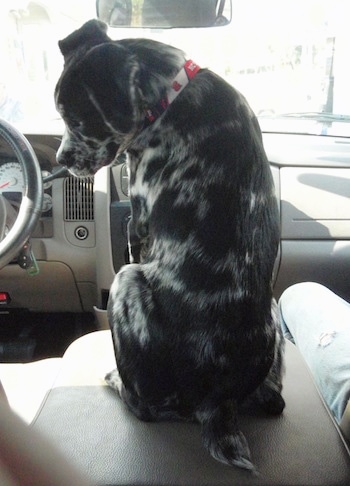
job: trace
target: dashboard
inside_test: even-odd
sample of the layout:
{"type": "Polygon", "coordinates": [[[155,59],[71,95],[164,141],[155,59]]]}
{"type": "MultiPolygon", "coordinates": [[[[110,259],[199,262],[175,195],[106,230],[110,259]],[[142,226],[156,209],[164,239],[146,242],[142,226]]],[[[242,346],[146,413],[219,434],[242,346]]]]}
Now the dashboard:
{"type": "MultiPolygon", "coordinates": [[[[127,174],[125,163],[111,168],[103,168],[92,178],[76,178],[69,176],[56,179],[45,185],[45,195],[41,217],[31,241],[34,254],[38,262],[40,274],[34,277],[28,276],[14,261],[0,271],[0,290],[9,292],[11,296],[11,307],[43,312],[105,312],[109,289],[115,274],[128,260],[127,243],[127,226],[130,215],[127,174]]],[[[280,249],[275,268],[275,294],[278,299],[285,288],[297,282],[311,280],[323,283],[345,298],[350,300],[350,188],[350,144],[348,139],[343,138],[288,134],[264,133],[264,145],[270,162],[280,208],[281,228],[280,249]]],[[[9,199],[14,206],[19,203],[23,188],[23,175],[17,162],[6,146],[0,145],[0,194],[9,199]]],[[[30,135],[26,136],[32,145],[39,161],[44,178],[58,169],[55,157],[61,137],[53,135],[30,135]]]]}
{"type": "MultiPolygon", "coordinates": [[[[71,176],[55,179],[45,184],[45,178],[59,169],[55,156],[61,137],[48,135],[27,135],[27,139],[31,143],[40,165],[44,183],[43,205],[40,219],[31,238],[32,249],[39,266],[39,275],[30,276],[14,262],[0,270],[0,290],[9,293],[11,300],[10,309],[26,309],[36,312],[92,312],[96,298],[95,245],[95,235],[93,178],[77,179],[71,176]]],[[[23,173],[11,149],[4,141],[0,141],[0,193],[15,209],[20,203],[23,190],[23,173]]],[[[10,219],[7,224],[14,224],[10,219]]],[[[13,220],[17,214],[13,214],[13,220]]]]}

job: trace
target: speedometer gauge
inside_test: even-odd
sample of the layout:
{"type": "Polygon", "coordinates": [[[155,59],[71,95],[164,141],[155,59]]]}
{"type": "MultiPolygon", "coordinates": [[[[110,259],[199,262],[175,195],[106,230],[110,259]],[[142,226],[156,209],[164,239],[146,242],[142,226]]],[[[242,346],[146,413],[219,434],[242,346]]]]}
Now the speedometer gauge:
{"type": "Polygon", "coordinates": [[[24,178],[22,168],[20,163],[16,162],[6,162],[0,166],[0,194],[8,192],[19,193],[23,194],[24,188],[24,178]]]}

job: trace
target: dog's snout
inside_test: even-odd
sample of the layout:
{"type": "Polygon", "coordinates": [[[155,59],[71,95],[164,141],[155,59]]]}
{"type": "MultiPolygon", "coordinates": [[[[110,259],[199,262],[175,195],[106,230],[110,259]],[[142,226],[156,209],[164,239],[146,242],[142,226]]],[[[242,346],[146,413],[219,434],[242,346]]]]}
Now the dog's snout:
{"type": "Polygon", "coordinates": [[[67,134],[65,133],[62,138],[61,142],[56,154],[56,158],[57,162],[61,165],[67,166],[67,167],[72,165],[72,162],[69,163],[70,158],[71,159],[68,155],[69,150],[67,150],[67,145],[69,145],[68,140],[67,134]]]}
{"type": "Polygon", "coordinates": [[[74,162],[72,156],[72,151],[70,155],[69,156],[69,152],[67,152],[61,149],[61,147],[60,147],[56,154],[56,160],[60,165],[64,166],[69,167],[73,166],[74,162]]]}

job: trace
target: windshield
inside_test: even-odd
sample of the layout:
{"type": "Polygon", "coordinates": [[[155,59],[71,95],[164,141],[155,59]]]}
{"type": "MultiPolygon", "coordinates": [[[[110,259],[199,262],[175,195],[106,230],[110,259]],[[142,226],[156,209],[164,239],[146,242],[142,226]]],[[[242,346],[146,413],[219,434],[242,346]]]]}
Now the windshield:
{"type": "MultiPolygon", "coordinates": [[[[350,136],[350,98],[348,94],[350,75],[348,68],[348,50],[350,34],[347,24],[347,0],[284,0],[232,0],[232,21],[228,26],[211,28],[145,30],[116,28],[109,30],[109,35],[115,39],[127,37],[149,37],[182,48],[191,59],[201,66],[211,68],[243,93],[258,117],[263,131],[303,133],[344,136],[350,136]]],[[[0,0],[0,116],[12,122],[25,132],[62,132],[62,124],[55,109],[53,96],[54,88],[63,67],[63,60],[56,43],[85,21],[96,16],[95,0],[46,0],[29,2],[25,0],[0,0]]]]}

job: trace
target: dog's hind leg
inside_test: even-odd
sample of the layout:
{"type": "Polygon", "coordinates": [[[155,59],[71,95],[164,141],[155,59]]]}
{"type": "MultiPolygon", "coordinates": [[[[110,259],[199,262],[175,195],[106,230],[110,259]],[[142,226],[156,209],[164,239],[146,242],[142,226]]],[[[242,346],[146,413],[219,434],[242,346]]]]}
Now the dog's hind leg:
{"type": "Polygon", "coordinates": [[[114,369],[105,376],[105,380],[109,387],[110,387],[117,391],[120,397],[123,401],[134,414],[136,416],[141,420],[146,421],[150,421],[155,420],[148,406],[143,403],[136,394],[127,390],[126,389],[120,377],[118,369],[114,369]]]}
{"type": "Polygon", "coordinates": [[[204,408],[195,414],[202,426],[202,440],[205,447],[215,459],[226,464],[240,467],[255,472],[255,468],[251,461],[249,448],[245,437],[238,427],[237,418],[237,404],[235,400],[231,399],[227,399],[214,409],[204,408]]]}
{"type": "Polygon", "coordinates": [[[117,390],[122,399],[136,416],[143,420],[159,420],[163,409],[167,410],[167,415],[171,416],[171,405],[176,402],[174,378],[169,357],[169,344],[164,337],[163,326],[159,316],[159,312],[155,302],[153,290],[144,272],[145,265],[131,264],[123,267],[116,276],[111,288],[108,306],[108,318],[112,334],[117,366],[117,370],[110,372],[105,379],[108,385],[117,390]]]}
{"type": "Polygon", "coordinates": [[[133,350],[134,358],[137,357],[136,348],[145,348],[151,339],[152,325],[156,321],[155,312],[155,308],[152,291],[141,267],[138,263],[123,266],[116,276],[111,287],[107,309],[109,322],[112,333],[114,347],[117,363],[120,356],[121,346],[123,349],[123,353],[126,358],[131,358],[130,354],[133,350]]]}

